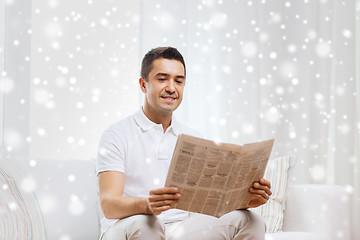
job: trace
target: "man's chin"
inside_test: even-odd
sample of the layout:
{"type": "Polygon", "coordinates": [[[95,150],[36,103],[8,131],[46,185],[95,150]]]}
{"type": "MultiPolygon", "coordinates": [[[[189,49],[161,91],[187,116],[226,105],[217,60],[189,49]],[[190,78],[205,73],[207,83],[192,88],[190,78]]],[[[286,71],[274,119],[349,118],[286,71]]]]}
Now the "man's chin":
{"type": "Polygon", "coordinates": [[[164,106],[161,108],[163,112],[170,113],[174,112],[178,107],[180,105],[175,106],[167,105],[165,106],[164,106]]]}

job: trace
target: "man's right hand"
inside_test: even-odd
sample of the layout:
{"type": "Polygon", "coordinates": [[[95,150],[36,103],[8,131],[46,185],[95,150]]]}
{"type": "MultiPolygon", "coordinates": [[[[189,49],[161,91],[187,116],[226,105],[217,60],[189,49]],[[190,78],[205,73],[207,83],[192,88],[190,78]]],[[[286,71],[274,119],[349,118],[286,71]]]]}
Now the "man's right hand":
{"type": "Polygon", "coordinates": [[[150,190],[148,200],[149,212],[147,213],[158,215],[164,211],[170,209],[170,205],[178,202],[178,201],[181,197],[180,193],[176,187],[164,187],[162,188],[161,188],[150,190]]]}

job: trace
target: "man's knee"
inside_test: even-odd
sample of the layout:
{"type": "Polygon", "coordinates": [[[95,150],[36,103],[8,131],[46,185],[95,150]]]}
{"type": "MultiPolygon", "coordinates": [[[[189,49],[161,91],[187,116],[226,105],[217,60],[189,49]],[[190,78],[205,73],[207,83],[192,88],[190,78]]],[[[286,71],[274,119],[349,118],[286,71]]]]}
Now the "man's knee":
{"type": "Polygon", "coordinates": [[[265,231],[265,223],[262,217],[256,213],[248,210],[236,210],[222,216],[221,221],[226,222],[231,226],[233,226],[235,238],[233,239],[264,239],[265,231]]]}
{"type": "MultiPolygon", "coordinates": [[[[238,239],[250,239],[257,240],[264,239],[265,237],[265,229],[266,229],[264,220],[263,219],[260,215],[252,211],[246,210],[241,210],[246,217],[247,218],[247,222],[243,229],[241,230],[242,234],[239,234],[243,236],[242,237],[238,239]]],[[[237,239],[239,238],[234,238],[237,239]]]]}
{"type": "Polygon", "coordinates": [[[162,225],[155,216],[145,215],[134,215],[126,218],[120,219],[109,229],[105,232],[103,240],[119,240],[152,239],[156,240],[160,239],[164,239],[164,230],[162,225]]]}
{"type": "Polygon", "coordinates": [[[262,216],[257,213],[253,211],[247,211],[252,225],[253,225],[260,230],[263,230],[265,233],[266,225],[265,227],[265,222],[262,216]]]}

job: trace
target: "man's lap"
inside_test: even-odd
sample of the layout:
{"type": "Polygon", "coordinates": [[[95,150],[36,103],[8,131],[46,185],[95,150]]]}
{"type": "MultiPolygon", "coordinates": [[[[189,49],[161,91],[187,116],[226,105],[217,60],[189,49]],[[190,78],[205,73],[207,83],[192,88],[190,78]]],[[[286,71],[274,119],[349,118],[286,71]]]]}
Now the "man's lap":
{"type": "Polygon", "coordinates": [[[261,232],[264,232],[263,221],[254,213],[247,210],[237,210],[224,215],[220,218],[202,214],[191,213],[190,217],[182,221],[171,223],[167,223],[163,224],[160,220],[154,219],[148,215],[136,215],[126,218],[118,220],[104,235],[103,240],[124,239],[128,240],[139,239],[154,239],[179,240],[184,239],[188,240],[197,239],[217,240],[222,239],[236,239],[235,237],[242,234],[247,236],[246,231],[257,231],[257,227],[260,232],[259,236],[261,236],[261,232]]]}
{"type": "Polygon", "coordinates": [[[226,214],[219,218],[203,214],[191,213],[191,217],[183,221],[177,223],[171,224],[165,224],[165,230],[166,240],[195,239],[234,239],[237,233],[243,229],[250,221],[252,217],[251,216],[253,213],[247,210],[237,210],[226,214]]]}

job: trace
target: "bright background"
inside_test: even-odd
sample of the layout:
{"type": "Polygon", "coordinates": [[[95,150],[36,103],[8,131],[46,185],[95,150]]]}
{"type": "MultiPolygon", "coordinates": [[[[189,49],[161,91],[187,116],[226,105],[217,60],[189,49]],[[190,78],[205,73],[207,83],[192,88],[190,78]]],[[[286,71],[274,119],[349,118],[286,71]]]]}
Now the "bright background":
{"type": "MultiPolygon", "coordinates": [[[[31,160],[42,159],[90,159],[95,156],[100,135],[110,124],[134,112],[142,105],[143,100],[138,84],[141,57],[151,48],[159,46],[175,46],[183,53],[187,66],[187,80],[184,101],[175,114],[178,119],[201,132],[205,138],[241,144],[275,137],[276,141],[272,155],[294,155],[298,157],[292,181],[299,183],[318,183],[344,185],[352,197],[353,227],[360,224],[360,52],[360,0],[263,0],[259,1],[225,0],[148,1],[144,0],[127,1],[57,0],[5,0],[0,2],[0,123],[2,152],[24,160],[24,164],[31,160]]],[[[353,228],[354,239],[360,239],[360,229],[353,228]]]]}

